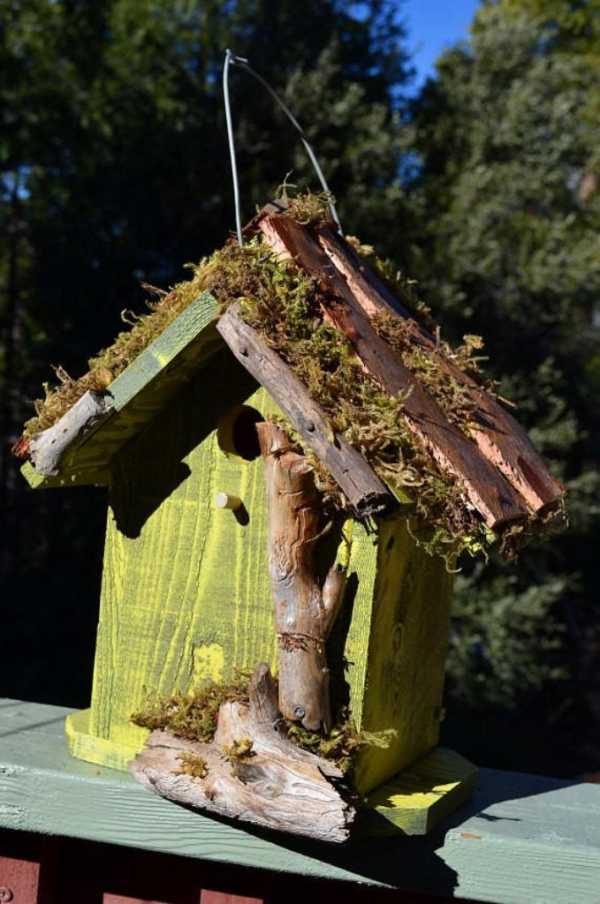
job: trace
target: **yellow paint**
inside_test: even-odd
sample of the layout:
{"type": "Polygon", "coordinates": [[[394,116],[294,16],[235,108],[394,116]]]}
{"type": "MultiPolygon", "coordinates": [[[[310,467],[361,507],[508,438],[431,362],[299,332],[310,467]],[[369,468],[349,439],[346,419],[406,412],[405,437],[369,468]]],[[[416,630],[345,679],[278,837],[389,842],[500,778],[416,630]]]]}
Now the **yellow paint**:
{"type": "MultiPolygon", "coordinates": [[[[126,770],[130,761],[137,753],[141,745],[132,746],[124,745],[95,736],[90,731],[90,709],[75,712],[67,716],[65,720],[65,730],[67,741],[71,754],[79,759],[120,770],[126,770]]],[[[146,730],[145,735],[149,734],[146,730]]]]}
{"type": "Polygon", "coordinates": [[[223,647],[217,643],[200,645],[194,648],[193,655],[192,686],[196,686],[201,684],[208,679],[216,683],[220,683],[223,679],[225,656],[223,647]]]}
{"type": "MultiPolygon", "coordinates": [[[[130,717],[151,695],[185,691],[207,679],[229,680],[237,668],[250,669],[262,660],[276,668],[276,646],[267,558],[267,514],[262,460],[247,461],[222,451],[216,438],[220,421],[233,407],[244,401],[266,414],[276,409],[263,389],[249,395],[247,377],[239,370],[213,392],[199,376],[113,461],[91,710],[87,724],[71,730],[70,741],[74,755],[120,768],[143,744],[147,733],[130,723],[130,717]],[[215,493],[223,489],[241,499],[250,520],[244,525],[233,511],[214,508],[215,493]]],[[[364,794],[435,746],[438,736],[451,584],[442,564],[417,550],[400,517],[384,522],[377,533],[368,533],[362,524],[347,522],[336,557],[348,566],[349,590],[345,609],[330,639],[346,669],[338,683],[347,684],[352,715],[358,727],[373,731],[395,728],[397,733],[388,749],[364,748],[357,765],[357,786],[364,794]]],[[[212,386],[221,370],[212,364],[205,380],[212,386]]]]}
{"type": "Polygon", "coordinates": [[[463,757],[449,749],[437,748],[391,780],[368,795],[365,802],[367,810],[367,833],[376,835],[403,834],[424,834],[432,829],[434,825],[469,798],[474,788],[477,776],[477,769],[463,757]]]}
{"type": "Polygon", "coordinates": [[[374,609],[368,632],[363,633],[358,642],[364,645],[366,685],[361,712],[361,727],[373,733],[395,727],[397,733],[385,750],[373,747],[363,747],[356,768],[356,785],[363,793],[376,787],[435,747],[439,738],[440,713],[442,708],[445,660],[448,638],[452,580],[441,560],[430,557],[415,545],[408,532],[405,520],[398,517],[384,522],[379,531],[376,570],[365,564],[364,569],[372,586],[374,609]]]}

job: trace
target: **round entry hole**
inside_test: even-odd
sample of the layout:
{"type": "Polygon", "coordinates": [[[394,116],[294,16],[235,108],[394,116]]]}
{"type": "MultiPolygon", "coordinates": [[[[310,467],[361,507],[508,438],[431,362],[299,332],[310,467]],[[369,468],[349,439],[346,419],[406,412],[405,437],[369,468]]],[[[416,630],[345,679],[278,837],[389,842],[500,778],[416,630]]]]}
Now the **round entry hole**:
{"type": "Polygon", "coordinates": [[[263,416],[253,407],[246,405],[242,405],[235,408],[221,420],[217,433],[218,442],[221,449],[230,454],[234,454],[247,461],[255,460],[260,454],[256,424],[264,420],[263,416]]]}

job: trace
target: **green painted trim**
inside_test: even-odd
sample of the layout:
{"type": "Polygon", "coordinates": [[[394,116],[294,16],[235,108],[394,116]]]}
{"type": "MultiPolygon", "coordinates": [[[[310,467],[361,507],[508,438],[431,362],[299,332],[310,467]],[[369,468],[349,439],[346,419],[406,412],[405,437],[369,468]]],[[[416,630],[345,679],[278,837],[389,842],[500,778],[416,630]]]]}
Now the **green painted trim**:
{"type": "Polygon", "coordinates": [[[600,785],[483,769],[472,800],[428,837],[366,839],[335,847],[265,833],[251,832],[180,807],[150,793],[125,773],[85,763],[70,756],[64,736],[64,719],[71,711],[64,708],[0,699],[0,828],[66,836],[295,875],[404,889],[451,898],[510,904],[598,904],[600,881],[600,785]]]}
{"type": "Polygon", "coordinates": [[[204,293],[193,302],[109,385],[107,392],[112,395],[114,407],[110,415],[81,439],[77,439],[63,457],[59,475],[51,477],[43,477],[28,463],[22,469],[23,475],[33,489],[86,485],[107,485],[109,481],[110,463],[115,453],[137,434],[144,429],[217,349],[224,347],[215,327],[219,305],[209,293],[204,293]]]}

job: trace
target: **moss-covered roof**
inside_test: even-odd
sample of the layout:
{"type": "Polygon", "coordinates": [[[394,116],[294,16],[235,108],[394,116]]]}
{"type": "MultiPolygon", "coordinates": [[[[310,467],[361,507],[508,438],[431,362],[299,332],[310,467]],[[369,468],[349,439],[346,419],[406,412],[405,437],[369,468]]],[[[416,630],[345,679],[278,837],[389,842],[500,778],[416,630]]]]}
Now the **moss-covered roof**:
{"type": "MultiPolygon", "coordinates": [[[[90,359],[88,372],[76,379],[57,368],[57,385],[44,384],[44,397],[35,403],[36,415],[26,423],[16,454],[26,457],[35,438],[56,423],[86,391],[112,392],[118,380],[146,350],[177,323],[179,317],[201,298],[214,298],[221,312],[234,302],[240,303],[243,318],[288,365],[322,409],[334,434],[342,437],[360,451],[375,472],[405,506],[414,535],[433,552],[443,554],[450,563],[463,551],[483,555],[497,541],[508,556],[528,538],[560,523],[562,502],[559,493],[553,505],[535,513],[523,508],[524,516],[492,531],[466,497],[461,482],[441,465],[438,457],[407,428],[406,412],[407,394],[390,395],[364,366],[350,338],[334,327],[323,314],[323,283],[269,246],[261,232],[255,232],[241,248],[233,239],[192,269],[192,278],[163,293],[154,289],[147,313],[141,316],[126,315],[128,329],[121,332],[111,346],[90,359]]],[[[462,345],[454,349],[435,332],[435,355],[415,339],[415,320],[380,312],[371,318],[373,326],[439,408],[445,420],[470,440],[477,424],[476,399],[468,385],[475,385],[493,397],[497,389],[481,373],[481,338],[466,335],[462,345]],[[449,379],[445,362],[451,362],[454,373],[463,374],[468,381],[449,379]]],[[[373,249],[349,239],[362,261],[374,269],[413,317],[425,322],[430,315],[416,296],[413,284],[376,256],[373,249]]],[[[313,230],[328,223],[328,198],[304,195],[288,204],[285,215],[313,230]]],[[[318,485],[331,509],[343,509],[348,505],[334,479],[288,423],[287,428],[313,464],[318,485]]]]}

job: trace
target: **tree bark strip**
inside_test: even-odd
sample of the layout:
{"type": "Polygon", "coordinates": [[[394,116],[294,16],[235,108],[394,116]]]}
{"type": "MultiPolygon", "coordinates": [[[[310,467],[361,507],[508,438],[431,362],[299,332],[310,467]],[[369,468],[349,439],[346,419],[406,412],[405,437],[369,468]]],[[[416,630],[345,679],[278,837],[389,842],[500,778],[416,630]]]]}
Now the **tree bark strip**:
{"type": "Polygon", "coordinates": [[[390,313],[409,321],[412,327],[412,340],[428,353],[448,376],[461,386],[465,386],[477,405],[476,416],[480,426],[474,429],[474,438],[482,454],[498,469],[523,497],[531,511],[537,512],[560,499],[564,494],[564,488],[549,472],[543,460],[533,447],[525,431],[506,409],[470,377],[437,350],[435,340],[409,313],[381,280],[369,268],[346,241],[327,227],[322,227],[317,234],[319,243],[338,272],[345,278],[354,297],[369,318],[384,313],[390,313]]]}
{"type": "Polygon", "coordinates": [[[479,512],[488,526],[493,528],[509,521],[525,517],[528,511],[521,496],[483,456],[474,442],[448,421],[443,412],[393,350],[376,332],[342,276],[308,231],[288,217],[275,214],[258,223],[268,240],[273,233],[298,264],[318,281],[323,291],[323,308],[338,330],[348,337],[369,373],[393,396],[410,391],[405,403],[406,425],[443,470],[458,478],[470,502],[479,512]]]}
{"type": "Polygon", "coordinates": [[[392,495],[372,470],[362,455],[342,438],[334,435],[328,422],[321,409],[310,396],[304,386],[274,350],[270,349],[261,337],[240,318],[238,305],[232,305],[219,320],[217,329],[237,359],[267,390],[288,417],[294,427],[331,473],[359,518],[380,515],[392,510],[396,504],[392,495]]]}
{"type": "Polygon", "coordinates": [[[280,728],[276,686],[267,666],[261,663],[256,669],[250,684],[250,704],[226,703],[220,707],[217,731],[211,743],[188,741],[160,731],[151,732],[146,748],[132,761],[130,768],[135,778],[148,788],[166,798],[197,809],[271,829],[309,837],[321,841],[340,843],[348,839],[356,814],[349,790],[343,790],[343,775],[333,763],[301,749],[287,739],[284,730],[280,728]],[[186,757],[202,758],[207,773],[201,778],[185,773],[181,767],[186,757]],[[253,742],[247,756],[233,757],[228,751],[236,741],[253,742]]]}
{"type": "Polygon", "coordinates": [[[328,732],[332,726],[329,684],[329,673],[325,652],[325,645],[343,598],[346,580],[346,571],[336,564],[332,566],[321,589],[318,581],[315,566],[316,545],[324,525],[321,497],[315,486],[312,469],[303,456],[292,449],[288,435],[273,423],[265,422],[257,425],[261,451],[264,458],[269,514],[269,567],[274,599],[275,625],[278,639],[279,681],[279,709],[286,719],[300,722],[307,730],[328,732]]]}

